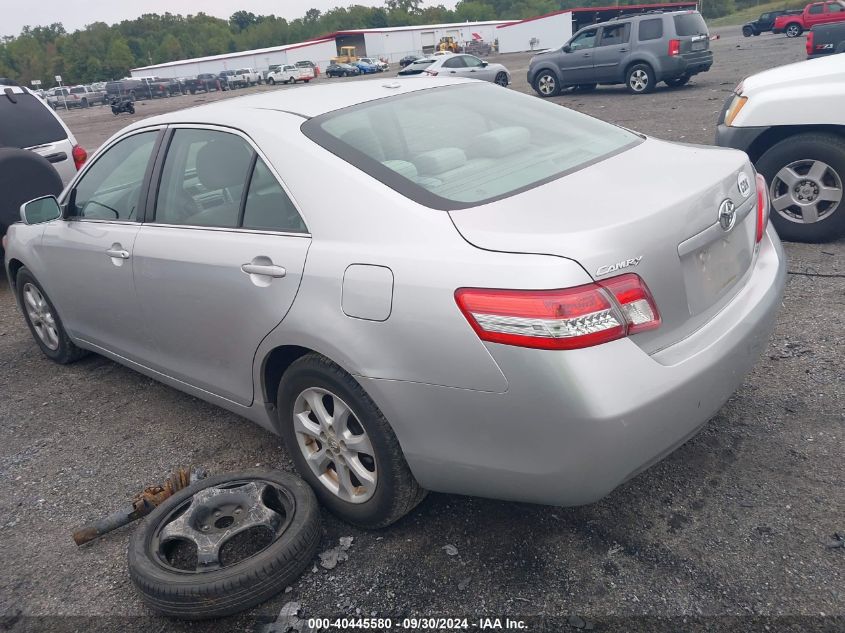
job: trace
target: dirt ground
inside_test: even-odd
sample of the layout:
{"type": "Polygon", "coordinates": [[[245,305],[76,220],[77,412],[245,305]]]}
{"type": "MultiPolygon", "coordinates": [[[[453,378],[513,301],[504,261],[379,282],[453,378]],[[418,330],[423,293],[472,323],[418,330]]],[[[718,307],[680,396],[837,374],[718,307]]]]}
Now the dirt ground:
{"type": "MultiPolygon", "coordinates": [[[[252,631],[275,619],[283,604],[296,600],[308,616],[469,616],[470,628],[479,628],[479,617],[526,618],[530,630],[540,630],[543,616],[548,630],[700,630],[845,631],[845,549],[831,547],[835,533],[845,534],[845,486],[843,480],[845,437],[845,240],[821,245],[786,244],[790,275],[775,334],[766,353],[745,383],[702,432],[674,453],[594,505],[577,508],[543,507],[432,493],[409,517],[381,532],[361,532],[325,513],[321,551],[334,546],[342,535],[355,537],[347,561],[328,571],[315,562],[290,591],[245,614],[223,621],[192,625],[151,618],[128,579],[125,551],[132,526],[78,549],[69,536],[76,526],[122,507],[144,485],[160,480],[176,465],[194,463],[219,473],[257,466],[293,469],[279,439],[246,421],[95,355],[64,368],[45,360],[30,337],[5,281],[0,279],[0,569],[0,630],[252,631]]],[[[685,142],[712,143],[717,114],[727,94],[746,74],[804,58],[803,42],[770,35],[744,40],[733,27],[717,30],[714,68],[679,90],[662,87],[649,96],[633,97],[617,86],[557,97],[559,103],[658,137],[685,142]]],[[[100,107],[63,115],[80,142],[91,151],[130,120],[218,98],[230,98],[235,92],[140,103],[137,115],[116,118],[100,107]]],[[[500,55],[514,76],[513,89],[530,91],[524,79],[530,55],[500,55]]],[[[310,85],[252,90],[309,90],[310,85]]]]}

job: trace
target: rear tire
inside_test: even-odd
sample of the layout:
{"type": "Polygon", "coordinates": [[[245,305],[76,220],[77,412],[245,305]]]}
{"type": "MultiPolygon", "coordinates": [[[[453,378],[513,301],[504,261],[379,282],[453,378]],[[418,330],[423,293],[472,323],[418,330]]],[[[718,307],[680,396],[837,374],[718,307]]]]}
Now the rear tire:
{"type": "Polygon", "coordinates": [[[785,31],[785,35],[789,38],[794,38],[799,36],[803,33],[803,29],[800,24],[796,23],[791,23],[786,26],[785,31]]]}
{"type": "Polygon", "coordinates": [[[535,79],[533,87],[540,97],[547,98],[558,95],[560,91],[560,83],[556,75],[550,70],[542,70],[535,79]]]}
{"type": "Polygon", "coordinates": [[[63,326],[61,319],[46,293],[31,273],[26,267],[21,267],[17,274],[16,281],[16,290],[19,302],[22,307],[25,320],[35,341],[45,356],[58,364],[68,364],[76,361],[90,353],[78,347],[70,340],[63,326]]]}
{"type": "Polygon", "coordinates": [[[755,34],[754,33],[754,29],[752,27],[748,26],[744,26],[742,29],[742,33],[745,38],[750,37],[755,34]]]}
{"type": "MultiPolygon", "coordinates": [[[[398,441],[387,420],[369,396],[355,379],[330,360],[316,353],[310,353],[296,360],[283,375],[277,394],[279,429],[288,451],[302,477],[311,485],[321,502],[335,514],[352,524],[371,529],[386,527],[410,512],[424,497],[426,493],[415,480],[408,466],[398,441]],[[332,404],[338,399],[351,411],[347,428],[351,429],[355,420],[369,443],[373,454],[371,459],[363,460],[367,452],[358,453],[359,464],[372,461],[372,476],[375,481],[374,487],[363,500],[346,500],[328,486],[334,479],[328,466],[321,478],[316,475],[306,458],[299,440],[308,438],[294,429],[294,409],[300,397],[310,390],[320,390],[332,398],[332,404]]],[[[321,449],[326,456],[334,439],[318,440],[312,450],[321,449]]],[[[340,463],[341,470],[352,461],[347,457],[345,462],[342,458],[329,458],[332,465],[340,463]]],[[[336,437],[351,442],[339,429],[336,437]]],[[[346,452],[349,448],[341,441],[340,444],[346,452]]],[[[365,487],[359,479],[359,487],[350,482],[356,488],[365,487]]],[[[357,470],[349,468],[354,475],[357,470]]]]}
{"type": "Polygon", "coordinates": [[[692,78],[688,75],[683,75],[676,78],[664,80],[667,86],[675,88],[680,87],[684,85],[692,78]]]}
{"type": "Polygon", "coordinates": [[[845,148],[845,140],[834,135],[807,133],[787,138],[768,149],[756,163],[757,170],[764,175],[769,186],[772,203],[770,210],[770,220],[782,238],[789,241],[816,243],[835,239],[845,234],[845,148]],[[796,184],[807,182],[818,184],[808,184],[811,195],[821,185],[833,194],[838,188],[839,198],[838,204],[817,203],[816,210],[820,219],[811,223],[803,219],[806,211],[802,206],[807,201],[795,199],[803,193],[787,186],[777,175],[794,163],[799,163],[799,173],[803,172],[802,161],[809,166],[813,162],[826,164],[828,168],[820,182],[808,174],[796,184]],[[790,195],[791,191],[796,197],[785,201],[793,203],[787,208],[777,211],[774,200],[781,195],[790,195]]]}
{"type": "Polygon", "coordinates": [[[653,70],[650,65],[643,63],[639,63],[630,67],[626,74],[626,85],[630,93],[635,94],[646,94],[652,92],[655,86],[655,78],[653,70]]]}

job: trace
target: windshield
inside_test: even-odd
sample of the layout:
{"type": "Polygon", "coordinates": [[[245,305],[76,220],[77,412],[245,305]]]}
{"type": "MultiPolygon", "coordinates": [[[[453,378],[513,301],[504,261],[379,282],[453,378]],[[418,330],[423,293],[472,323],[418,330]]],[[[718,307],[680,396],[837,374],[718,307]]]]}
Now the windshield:
{"type": "Polygon", "coordinates": [[[480,83],[422,90],[366,103],[316,117],[303,124],[302,130],[312,140],[407,197],[432,208],[443,209],[464,208],[507,197],[557,178],[633,146],[642,140],[634,133],[539,99],[480,83]]]}
{"type": "Polygon", "coordinates": [[[699,35],[708,35],[708,30],[706,24],[700,13],[695,12],[686,14],[675,15],[674,19],[676,34],[681,37],[699,35]]]}

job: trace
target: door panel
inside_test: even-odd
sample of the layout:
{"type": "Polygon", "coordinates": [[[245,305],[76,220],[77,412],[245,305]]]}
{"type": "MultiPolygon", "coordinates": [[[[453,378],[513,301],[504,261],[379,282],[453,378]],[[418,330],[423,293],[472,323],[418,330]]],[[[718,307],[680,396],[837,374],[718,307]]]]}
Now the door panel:
{"type": "Polygon", "coordinates": [[[243,405],[250,405],[253,399],[253,357],[260,342],[286,315],[298,290],[311,238],[198,228],[145,225],[140,229],[135,246],[134,276],[146,332],[154,344],[154,353],[144,359],[144,364],[175,378],[243,405]]]}
{"type": "Polygon", "coordinates": [[[623,23],[602,28],[598,45],[593,50],[594,58],[594,79],[598,82],[613,82],[623,80],[623,61],[630,49],[630,23],[623,23]]]}
{"type": "Polygon", "coordinates": [[[594,46],[596,42],[598,31],[596,27],[577,34],[570,42],[571,51],[560,56],[560,67],[561,81],[563,85],[573,85],[581,83],[593,83],[594,63],[594,46]]]}

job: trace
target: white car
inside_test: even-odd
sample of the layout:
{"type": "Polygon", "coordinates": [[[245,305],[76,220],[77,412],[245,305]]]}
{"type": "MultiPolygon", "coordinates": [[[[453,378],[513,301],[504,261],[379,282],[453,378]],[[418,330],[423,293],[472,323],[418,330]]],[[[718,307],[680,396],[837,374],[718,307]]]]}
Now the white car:
{"type": "Polygon", "coordinates": [[[784,239],[805,242],[827,241],[845,235],[845,199],[843,185],[845,181],[845,108],[842,103],[845,92],[845,55],[832,55],[771,69],[749,77],[739,84],[727,101],[721,113],[716,135],[716,144],[745,151],[768,182],[772,208],[771,221],[784,239]]]}
{"type": "Polygon", "coordinates": [[[266,82],[269,84],[274,85],[278,83],[295,83],[300,76],[300,69],[293,65],[283,65],[267,73],[266,82]]]}
{"type": "Polygon", "coordinates": [[[244,68],[236,70],[233,80],[244,86],[252,86],[261,83],[262,77],[258,71],[252,68],[244,68]]]}
{"type": "Polygon", "coordinates": [[[475,79],[489,81],[505,87],[510,84],[510,73],[504,65],[485,61],[473,55],[448,53],[440,55],[419,59],[408,65],[397,74],[401,76],[440,77],[475,79]]]}

